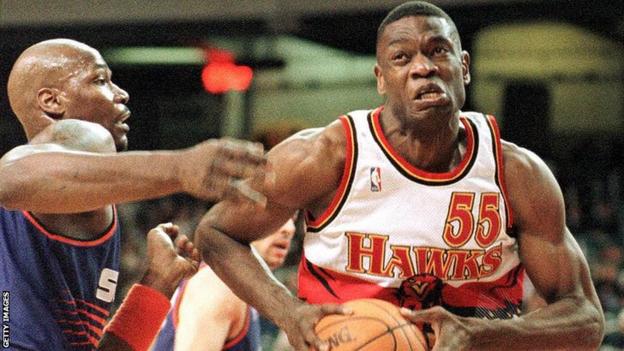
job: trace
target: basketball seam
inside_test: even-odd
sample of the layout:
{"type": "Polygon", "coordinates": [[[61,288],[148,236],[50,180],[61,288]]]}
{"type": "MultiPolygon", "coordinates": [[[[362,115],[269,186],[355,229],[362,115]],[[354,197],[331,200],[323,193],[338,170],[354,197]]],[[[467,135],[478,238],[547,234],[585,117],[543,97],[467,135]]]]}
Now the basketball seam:
{"type": "MultiPolygon", "coordinates": [[[[385,309],[383,305],[380,305],[377,301],[373,300],[368,300],[371,304],[381,309],[395,321],[399,325],[402,330],[401,331],[408,342],[409,348],[410,346],[410,351],[415,351],[410,340],[410,339],[403,328],[403,326],[411,324],[411,321],[406,324],[404,324],[400,325],[400,321],[394,316],[385,309]]],[[[427,347],[426,343],[425,345],[420,345],[427,348],[427,347]]],[[[391,330],[395,331],[393,330],[399,327],[399,326],[396,327],[391,330]]],[[[419,344],[423,344],[420,341],[419,339],[419,343],[419,344]]],[[[394,332],[393,335],[394,337],[394,332]]]]}

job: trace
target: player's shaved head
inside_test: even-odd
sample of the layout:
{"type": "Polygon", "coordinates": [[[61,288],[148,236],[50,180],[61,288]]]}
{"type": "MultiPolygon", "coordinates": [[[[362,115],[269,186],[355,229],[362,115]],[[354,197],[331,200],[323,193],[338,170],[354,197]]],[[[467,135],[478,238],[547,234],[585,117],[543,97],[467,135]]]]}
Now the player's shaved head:
{"type": "Polygon", "coordinates": [[[96,50],[85,44],[69,39],[53,39],[40,42],[28,48],[19,56],[10,73],[7,87],[9,101],[12,109],[22,124],[29,138],[43,128],[41,116],[49,113],[42,110],[38,96],[41,89],[45,88],[62,90],[63,86],[69,78],[80,73],[80,68],[84,66],[85,61],[95,55],[99,55],[96,50]]]}

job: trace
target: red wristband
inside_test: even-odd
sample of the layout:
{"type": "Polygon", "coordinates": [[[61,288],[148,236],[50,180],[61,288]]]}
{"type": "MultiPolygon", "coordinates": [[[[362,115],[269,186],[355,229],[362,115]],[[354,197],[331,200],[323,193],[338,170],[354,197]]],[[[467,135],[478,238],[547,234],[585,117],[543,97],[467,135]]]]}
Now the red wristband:
{"type": "Polygon", "coordinates": [[[128,344],[136,351],[142,351],[147,350],[158,331],[170,308],[170,301],[162,293],[144,285],[134,284],[121,305],[106,328],[106,332],[111,333],[123,340],[128,344]]]}

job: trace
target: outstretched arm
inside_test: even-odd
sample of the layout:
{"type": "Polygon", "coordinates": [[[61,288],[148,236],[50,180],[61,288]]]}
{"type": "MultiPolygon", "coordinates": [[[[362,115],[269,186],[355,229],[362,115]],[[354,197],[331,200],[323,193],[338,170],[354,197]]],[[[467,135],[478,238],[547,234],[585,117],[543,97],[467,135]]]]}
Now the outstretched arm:
{"type": "Polygon", "coordinates": [[[218,200],[227,195],[238,194],[235,181],[263,172],[265,161],[261,147],[253,143],[224,139],[207,141],[187,149],[176,151],[155,151],[115,153],[112,138],[104,128],[94,123],[75,120],[62,120],[51,125],[28,144],[13,149],[0,159],[0,206],[42,213],[73,213],[90,211],[112,204],[154,198],[178,192],[185,192],[205,200],[218,200]]]}
{"type": "Polygon", "coordinates": [[[326,205],[338,186],[344,165],[344,133],[339,122],[321,131],[304,132],[285,141],[269,152],[269,161],[275,173],[275,183],[253,186],[268,196],[267,206],[261,209],[237,205],[229,201],[223,201],[212,208],[202,220],[196,232],[196,243],[202,252],[203,258],[216,273],[241,299],[254,306],[259,312],[273,321],[288,333],[290,342],[299,350],[308,350],[311,345],[321,347],[321,341],[314,335],[313,326],[323,314],[342,311],[338,306],[326,305],[322,307],[307,305],[292,295],[266,273],[251,252],[248,244],[278,229],[298,208],[318,209],[326,205]]]}
{"type": "Polygon", "coordinates": [[[422,311],[405,311],[405,315],[416,321],[430,321],[438,339],[434,350],[594,350],[598,348],[602,339],[604,324],[601,307],[591,280],[587,263],[577,243],[565,225],[565,213],[562,194],[554,177],[544,162],[531,152],[511,144],[504,144],[505,176],[518,237],[521,260],[538,293],[547,300],[547,306],[517,318],[506,320],[485,320],[454,316],[440,307],[422,311]]]}
{"type": "Polygon", "coordinates": [[[142,351],[147,349],[156,335],[170,307],[169,300],[181,280],[192,275],[197,271],[199,264],[199,252],[185,235],[179,235],[177,226],[169,223],[159,225],[150,231],[147,236],[148,244],[147,250],[148,268],[139,284],[134,285],[107,327],[97,350],[108,351],[142,351]]]}

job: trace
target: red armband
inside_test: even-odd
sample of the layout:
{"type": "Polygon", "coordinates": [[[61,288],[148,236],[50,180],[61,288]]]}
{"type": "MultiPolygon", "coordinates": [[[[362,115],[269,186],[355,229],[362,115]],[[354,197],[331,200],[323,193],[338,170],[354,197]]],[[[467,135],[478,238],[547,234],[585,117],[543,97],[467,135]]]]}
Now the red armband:
{"type": "Polygon", "coordinates": [[[148,349],[152,341],[157,334],[164,319],[165,319],[170,307],[170,301],[162,293],[144,285],[134,284],[121,305],[106,328],[105,331],[114,335],[124,341],[136,351],[143,351],[148,349]]]}

